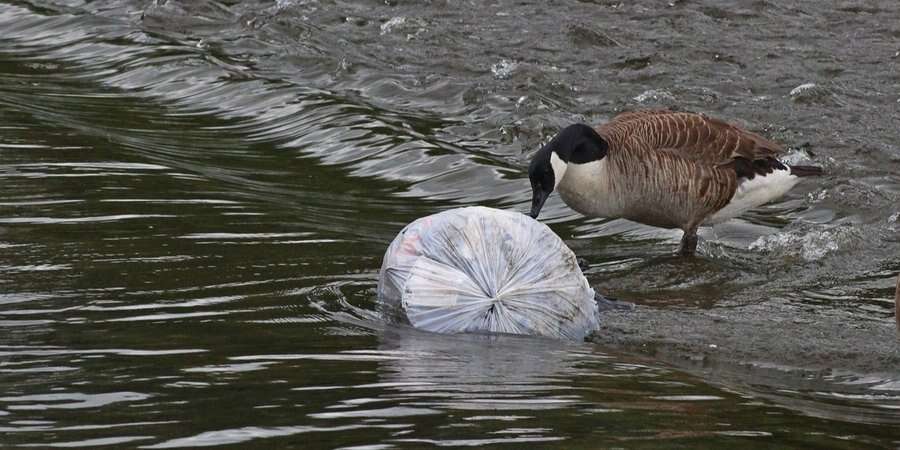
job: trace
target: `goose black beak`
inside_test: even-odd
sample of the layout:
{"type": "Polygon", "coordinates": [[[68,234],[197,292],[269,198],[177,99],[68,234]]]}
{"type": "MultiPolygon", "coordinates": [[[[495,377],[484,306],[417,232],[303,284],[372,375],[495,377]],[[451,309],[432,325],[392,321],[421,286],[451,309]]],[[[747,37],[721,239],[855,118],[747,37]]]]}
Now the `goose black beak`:
{"type": "Polygon", "coordinates": [[[550,193],[548,192],[544,192],[541,188],[533,189],[532,207],[530,214],[531,218],[537,219],[542,208],[550,193]]]}

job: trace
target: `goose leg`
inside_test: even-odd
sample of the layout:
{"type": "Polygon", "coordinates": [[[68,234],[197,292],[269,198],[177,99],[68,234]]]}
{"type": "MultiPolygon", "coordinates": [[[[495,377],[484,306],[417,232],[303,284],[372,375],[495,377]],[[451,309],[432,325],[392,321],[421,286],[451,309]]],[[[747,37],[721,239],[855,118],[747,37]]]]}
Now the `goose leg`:
{"type": "Polygon", "coordinates": [[[694,256],[698,242],[698,237],[696,233],[696,227],[691,229],[685,230],[682,238],[680,247],[678,251],[678,256],[694,256]]]}

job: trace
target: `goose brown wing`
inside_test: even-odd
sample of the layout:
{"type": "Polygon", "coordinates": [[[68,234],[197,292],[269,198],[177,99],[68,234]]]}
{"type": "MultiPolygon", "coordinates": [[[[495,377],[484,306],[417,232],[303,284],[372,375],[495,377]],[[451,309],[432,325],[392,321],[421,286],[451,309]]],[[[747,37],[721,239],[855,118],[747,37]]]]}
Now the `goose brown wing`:
{"type": "Polygon", "coordinates": [[[700,114],[662,110],[645,110],[620,114],[598,130],[612,141],[609,148],[618,148],[631,155],[623,160],[642,161],[639,165],[647,167],[655,167],[667,181],[657,181],[667,184],[667,188],[685,192],[688,197],[698,199],[712,212],[725,206],[734,194],[739,178],[752,178],[757,174],[765,174],[785,167],[775,157],[784,150],[781,146],[761,136],[723,121],[700,114]]]}
{"type": "Polygon", "coordinates": [[[717,119],[711,118],[701,114],[663,110],[643,110],[620,114],[600,129],[617,140],[649,150],[656,149],[667,149],[678,152],[685,158],[701,163],[717,166],[734,165],[739,172],[740,166],[748,164],[760,166],[773,164],[775,156],[783,151],[783,147],[759,135],[717,119]]]}

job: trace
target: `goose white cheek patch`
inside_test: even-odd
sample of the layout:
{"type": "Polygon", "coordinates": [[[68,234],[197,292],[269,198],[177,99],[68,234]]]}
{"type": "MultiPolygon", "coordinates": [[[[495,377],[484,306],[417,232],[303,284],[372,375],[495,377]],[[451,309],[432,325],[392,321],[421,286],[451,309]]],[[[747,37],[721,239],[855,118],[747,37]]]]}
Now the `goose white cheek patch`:
{"type": "Polygon", "coordinates": [[[550,157],[551,165],[553,169],[554,173],[554,190],[558,187],[565,174],[567,167],[567,163],[562,160],[555,152],[552,152],[550,157]]]}

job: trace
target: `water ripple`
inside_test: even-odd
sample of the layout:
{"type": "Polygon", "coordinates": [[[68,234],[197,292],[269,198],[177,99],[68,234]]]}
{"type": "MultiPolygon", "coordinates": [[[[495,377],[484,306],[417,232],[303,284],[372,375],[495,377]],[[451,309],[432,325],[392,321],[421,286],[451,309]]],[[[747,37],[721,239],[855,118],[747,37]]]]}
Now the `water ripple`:
{"type": "Polygon", "coordinates": [[[8,402],[7,409],[11,411],[20,410],[72,409],[96,408],[118,402],[132,402],[148,399],[150,395],[133,392],[114,392],[99,394],[65,393],[0,397],[0,402],[8,402]]]}

